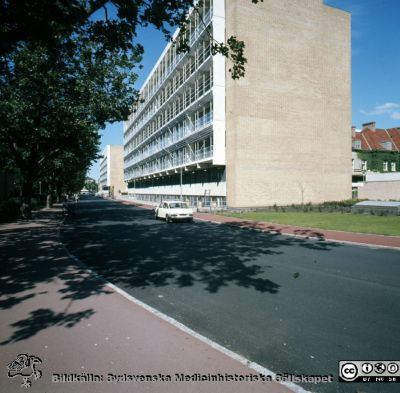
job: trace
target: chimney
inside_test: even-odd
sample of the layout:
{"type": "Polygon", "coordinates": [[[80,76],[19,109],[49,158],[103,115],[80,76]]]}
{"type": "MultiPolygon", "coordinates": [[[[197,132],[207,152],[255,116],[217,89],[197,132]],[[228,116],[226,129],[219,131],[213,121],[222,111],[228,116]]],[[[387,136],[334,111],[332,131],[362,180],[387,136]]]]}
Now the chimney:
{"type": "Polygon", "coordinates": [[[352,136],[353,140],[355,138],[356,126],[352,126],[351,128],[352,136]]]}
{"type": "Polygon", "coordinates": [[[362,128],[364,129],[368,129],[372,131],[375,131],[376,129],[376,122],[374,121],[372,122],[362,124],[362,128]]]}

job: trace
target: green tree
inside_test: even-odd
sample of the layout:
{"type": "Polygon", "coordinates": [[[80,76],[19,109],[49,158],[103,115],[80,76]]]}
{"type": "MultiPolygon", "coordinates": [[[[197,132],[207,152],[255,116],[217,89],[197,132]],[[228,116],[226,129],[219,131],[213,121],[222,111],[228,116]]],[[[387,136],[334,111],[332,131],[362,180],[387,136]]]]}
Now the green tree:
{"type": "MultiPolygon", "coordinates": [[[[82,173],[97,156],[99,139],[97,132],[108,122],[125,120],[138,98],[138,93],[134,86],[136,78],[135,68],[140,66],[143,47],[136,40],[136,31],[139,26],[153,25],[164,33],[167,39],[172,39],[171,32],[178,26],[183,34],[186,30],[188,10],[193,7],[195,13],[203,1],[180,0],[0,0],[0,144],[6,147],[8,160],[20,172],[22,179],[22,195],[28,204],[36,181],[42,180],[48,185],[50,192],[67,188],[71,190],[77,187],[76,179],[82,182],[82,173]]],[[[213,53],[220,53],[233,61],[231,69],[232,78],[238,78],[244,75],[244,43],[231,36],[226,43],[213,42],[213,53]]],[[[183,50],[188,49],[183,35],[179,35],[176,43],[183,50]]],[[[255,4],[259,0],[250,0],[255,4]]]]}
{"type": "MultiPolygon", "coordinates": [[[[150,24],[162,31],[167,39],[172,39],[172,34],[176,28],[180,28],[183,34],[186,30],[188,19],[188,12],[192,7],[196,13],[205,0],[57,0],[0,0],[0,56],[7,55],[23,44],[35,42],[51,47],[58,44],[60,38],[73,37],[77,32],[85,30],[91,40],[95,42],[102,42],[105,48],[137,51],[141,47],[140,43],[134,43],[138,27],[145,27],[150,24]]],[[[244,75],[244,66],[246,62],[244,55],[244,43],[235,37],[228,37],[227,43],[213,42],[213,53],[220,53],[230,59],[233,63],[230,69],[233,78],[238,78],[244,75]]],[[[177,40],[183,51],[187,49],[187,42],[182,40],[182,36],[177,40]]],[[[251,0],[254,5],[264,0],[251,0]]]]}
{"type": "Polygon", "coordinates": [[[137,92],[133,86],[137,76],[131,71],[139,62],[142,51],[123,53],[117,49],[104,51],[103,44],[94,42],[86,34],[80,34],[75,40],[61,43],[56,50],[36,43],[26,44],[8,56],[9,60],[0,79],[0,117],[2,125],[0,132],[0,142],[6,145],[15,166],[19,169],[23,179],[22,193],[28,204],[35,181],[43,177],[50,186],[56,181],[48,177],[61,171],[62,162],[66,159],[71,161],[73,156],[79,157],[79,162],[86,170],[93,159],[97,158],[99,137],[97,131],[108,122],[120,120],[128,116],[130,107],[137,97],[137,92]]]}
{"type": "Polygon", "coordinates": [[[89,191],[93,193],[94,193],[98,191],[98,185],[96,181],[96,180],[90,177],[86,177],[85,180],[85,188],[89,191]]]}

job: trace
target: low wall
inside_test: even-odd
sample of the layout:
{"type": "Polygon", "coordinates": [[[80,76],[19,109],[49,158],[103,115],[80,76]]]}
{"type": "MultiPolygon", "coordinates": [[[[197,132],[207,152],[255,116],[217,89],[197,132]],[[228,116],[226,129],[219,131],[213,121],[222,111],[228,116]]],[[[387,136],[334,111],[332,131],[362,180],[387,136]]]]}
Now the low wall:
{"type": "Polygon", "coordinates": [[[363,186],[358,188],[358,199],[366,199],[389,200],[400,200],[400,181],[375,181],[370,182],[366,182],[363,186]]]}

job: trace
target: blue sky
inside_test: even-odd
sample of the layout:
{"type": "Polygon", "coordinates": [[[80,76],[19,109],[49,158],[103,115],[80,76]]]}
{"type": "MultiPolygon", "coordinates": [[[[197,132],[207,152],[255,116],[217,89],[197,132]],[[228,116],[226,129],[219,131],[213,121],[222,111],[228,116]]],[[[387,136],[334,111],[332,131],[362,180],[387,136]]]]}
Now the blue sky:
{"type": "Polygon", "coordinates": [[[397,26],[400,15],[400,0],[324,0],[326,4],[351,12],[352,18],[352,124],[361,129],[361,124],[370,121],[376,121],[378,127],[384,128],[400,126],[400,54],[399,50],[400,32],[397,26]]]}
{"type": "MultiPolygon", "coordinates": [[[[352,124],[359,129],[364,122],[376,121],[378,127],[385,128],[400,126],[400,30],[397,25],[400,15],[400,0],[324,0],[325,4],[350,12],[352,16],[352,124]]],[[[166,43],[163,34],[150,27],[138,30],[138,41],[142,43],[145,49],[143,61],[143,68],[140,72],[137,84],[137,89],[141,86],[165,47],[166,43]]],[[[123,134],[122,123],[114,123],[101,130],[101,151],[107,144],[123,144],[123,134]]],[[[98,163],[94,163],[88,175],[97,180],[99,175],[98,163]]]]}

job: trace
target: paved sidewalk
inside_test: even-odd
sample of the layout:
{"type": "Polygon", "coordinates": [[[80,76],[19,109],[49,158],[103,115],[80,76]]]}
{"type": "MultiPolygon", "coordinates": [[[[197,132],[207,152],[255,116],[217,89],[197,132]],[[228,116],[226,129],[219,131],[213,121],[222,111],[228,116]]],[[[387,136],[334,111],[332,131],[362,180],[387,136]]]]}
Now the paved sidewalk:
{"type": "Polygon", "coordinates": [[[245,366],[124,297],[68,256],[59,240],[58,229],[63,213],[61,207],[36,212],[33,220],[0,225],[0,259],[2,268],[0,276],[0,307],[1,313],[0,336],[0,392],[21,392],[22,377],[18,374],[13,378],[8,378],[6,366],[20,354],[32,355],[41,359],[42,363],[36,366],[43,374],[38,380],[33,380],[29,392],[53,393],[88,392],[246,392],[280,393],[289,392],[287,388],[274,382],[177,382],[174,375],[182,373],[190,378],[196,378],[196,373],[223,375],[257,375],[257,372],[245,366]],[[102,377],[106,380],[108,373],[120,376],[125,382],[114,383],[100,382],[56,383],[52,381],[53,374],[69,374],[68,378],[93,380],[102,377]],[[129,380],[138,375],[149,375],[156,379],[172,376],[172,382],[163,381],[141,382],[129,380]]]}
{"type": "MultiPolygon", "coordinates": [[[[264,232],[279,233],[285,235],[295,236],[307,238],[315,238],[319,240],[323,240],[336,242],[357,244],[362,245],[400,249],[400,236],[388,236],[349,232],[310,228],[255,221],[206,213],[194,213],[194,217],[200,220],[212,222],[220,224],[227,224],[249,229],[259,230],[264,232]]],[[[143,204],[128,200],[116,200],[125,203],[130,204],[149,209],[155,207],[151,205],[143,204]]]]}

